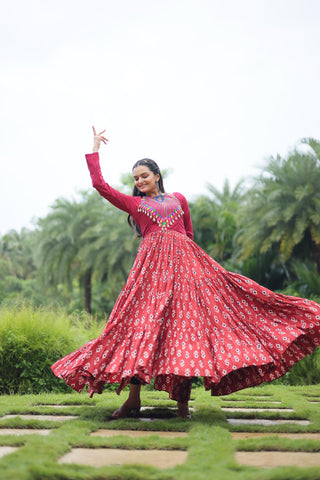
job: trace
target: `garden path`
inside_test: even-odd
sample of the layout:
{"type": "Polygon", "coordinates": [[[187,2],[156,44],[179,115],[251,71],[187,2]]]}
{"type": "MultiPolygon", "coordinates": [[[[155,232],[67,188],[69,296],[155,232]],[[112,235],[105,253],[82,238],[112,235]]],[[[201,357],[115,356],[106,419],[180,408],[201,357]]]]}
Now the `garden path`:
{"type": "MultiPolygon", "coordinates": [[[[209,402],[204,403],[201,396],[196,389],[192,420],[176,423],[173,403],[161,397],[159,401],[147,391],[151,400],[146,408],[142,409],[140,418],[116,421],[112,420],[98,421],[94,427],[96,404],[82,403],[75,405],[63,402],[63,395],[59,396],[59,402],[55,403],[48,394],[49,403],[41,404],[34,402],[20,409],[10,408],[0,416],[0,473],[2,460],[14,455],[27,444],[27,437],[41,436],[48,438],[59,430],[63,436],[68,430],[66,426],[88,421],[89,432],[87,439],[77,442],[74,438],[69,441],[70,449],[56,459],[58,465],[76,465],[100,467],[131,464],[149,466],[160,469],[169,469],[188,464],[188,454],[193,448],[192,431],[197,429],[198,420],[206,414],[201,409],[207,409],[209,402]],[[23,439],[20,443],[14,444],[13,437],[19,437],[23,439]],[[143,444],[138,441],[148,442],[143,444]]],[[[263,391],[263,386],[256,389],[248,389],[245,394],[241,393],[215,399],[214,406],[217,410],[217,419],[223,419],[225,429],[229,430],[234,448],[234,463],[244,467],[258,467],[262,469],[289,466],[320,467],[320,420],[319,415],[320,395],[310,394],[310,389],[303,393],[303,389],[292,390],[291,406],[286,393],[281,400],[278,386],[275,394],[257,395],[256,392],[263,391]]]]}

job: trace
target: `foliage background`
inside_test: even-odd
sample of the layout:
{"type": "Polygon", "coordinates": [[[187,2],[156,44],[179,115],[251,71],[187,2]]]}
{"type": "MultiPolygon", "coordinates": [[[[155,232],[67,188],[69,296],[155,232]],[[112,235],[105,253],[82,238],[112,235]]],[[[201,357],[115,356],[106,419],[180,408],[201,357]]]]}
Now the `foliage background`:
{"type": "MultiPolygon", "coordinates": [[[[52,377],[49,366],[57,359],[99,334],[127,277],[139,246],[139,242],[127,225],[126,215],[109,204],[96,192],[81,192],[72,200],[61,198],[56,200],[47,216],[38,220],[34,230],[9,231],[0,237],[0,363],[1,369],[0,392],[35,392],[64,388],[52,377]]],[[[301,140],[296,148],[285,157],[270,157],[258,178],[249,183],[242,180],[232,189],[227,179],[221,192],[208,182],[207,194],[200,195],[189,202],[194,228],[194,238],[197,243],[227,269],[247,276],[268,288],[282,293],[310,298],[320,303],[320,142],[311,138],[301,140]]],[[[319,350],[298,364],[280,381],[291,383],[316,383],[320,381],[319,350]]],[[[120,189],[126,193],[131,192],[132,180],[130,176],[124,174],[120,189]]]]}

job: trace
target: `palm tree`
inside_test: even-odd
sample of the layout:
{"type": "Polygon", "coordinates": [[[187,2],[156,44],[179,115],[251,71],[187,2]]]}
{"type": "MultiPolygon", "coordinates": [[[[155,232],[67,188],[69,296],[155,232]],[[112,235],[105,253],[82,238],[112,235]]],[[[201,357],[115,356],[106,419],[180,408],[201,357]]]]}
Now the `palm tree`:
{"type": "Polygon", "coordinates": [[[84,289],[84,298],[85,310],[90,313],[91,311],[91,291],[92,265],[88,262],[81,262],[79,254],[82,246],[81,237],[85,231],[98,221],[100,211],[102,211],[102,202],[98,195],[89,195],[83,193],[81,201],[77,203],[75,200],[59,199],[55,202],[50,213],[44,218],[38,221],[39,228],[38,237],[37,259],[41,270],[44,281],[51,285],[66,284],[71,292],[73,281],[75,278],[84,289]]]}
{"type": "Polygon", "coordinates": [[[126,279],[137,248],[137,244],[126,222],[126,215],[116,209],[95,192],[89,194],[83,193],[80,201],[62,199],[58,199],[52,207],[52,211],[44,218],[39,220],[37,258],[44,281],[51,285],[65,284],[71,292],[75,281],[83,289],[84,301],[84,309],[91,314],[92,287],[94,282],[104,282],[108,280],[112,283],[116,282],[117,290],[121,289],[119,283],[126,279]]]}
{"type": "Polygon", "coordinates": [[[193,201],[190,206],[195,235],[195,239],[208,253],[219,261],[226,260],[232,256],[234,248],[233,240],[238,228],[238,210],[244,199],[243,186],[243,181],[239,181],[232,191],[228,180],[226,180],[221,191],[209,183],[207,187],[212,196],[199,196],[194,203],[193,201]]]}
{"type": "Polygon", "coordinates": [[[23,227],[19,233],[15,230],[11,230],[0,238],[0,255],[3,265],[5,264],[6,266],[7,275],[15,276],[19,279],[25,280],[29,278],[33,278],[36,268],[33,261],[33,244],[34,232],[23,227]]]}
{"type": "Polygon", "coordinates": [[[269,251],[275,246],[279,248],[283,262],[288,261],[298,247],[307,242],[312,253],[317,266],[318,273],[320,273],[320,142],[314,139],[306,138],[300,142],[307,146],[307,150],[302,152],[296,149],[285,158],[279,156],[270,158],[264,172],[257,181],[244,208],[242,222],[245,227],[239,237],[239,241],[241,245],[242,258],[246,258],[256,252],[263,254],[269,251]]]}
{"type": "Polygon", "coordinates": [[[208,195],[201,195],[194,200],[189,202],[190,210],[192,221],[194,233],[194,238],[197,244],[199,244],[206,252],[213,239],[216,228],[217,222],[217,206],[208,195]]]}
{"type": "Polygon", "coordinates": [[[222,191],[217,190],[213,185],[209,184],[208,189],[213,196],[213,200],[217,206],[217,228],[214,237],[214,244],[211,250],[209,250],[209,254],[221,260],[229,258],[233,255],[234,247],[234,236],[236,235],[238,228],[238,212],[245,196],[243,190],[243,182],[241,179],[236,185],[232,191],[228,180],[225,180],[222,191]]]}
{"type": "Polygon", "coordinates": [[[119,291],[120,285],[126,280],[136,254],[138,243],[133,234],[130,230],[126,219],[126,215],[108,204],[104,204],[104,209],[100,213],[99,219],[91,224],[81,236],[81,245],[78,256],[82,263],[92,270],[95,282],[104,282],[108,281],[109,285],[115,284],[115,290],[119,291]]]}

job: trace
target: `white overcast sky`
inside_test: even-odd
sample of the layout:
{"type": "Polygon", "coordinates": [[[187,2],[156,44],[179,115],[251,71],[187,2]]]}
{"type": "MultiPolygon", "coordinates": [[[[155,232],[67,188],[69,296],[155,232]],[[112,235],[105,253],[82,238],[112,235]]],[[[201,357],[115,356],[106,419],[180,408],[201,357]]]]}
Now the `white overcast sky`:
{"type": "Polygon", "coordinates": [[[13,0],[2,2],[0,17],[0,99],[1,172],[0,177],[0,235],[11,229],[32,228],[32,219],[46,215],[54,201],[60,197],[73,198],[78,190],[92,188],[83,155],[92,149],[92,125],[107,129],[108,146],[101,149],[103,175],[113,186],[119,185],[121,174],[129,171],[136,160],[145,157],[154,158],[161,167],[174,169],[166,183],[166,191],[181,191],[188,199],[205,192],[208,181],[220,189],[227,178],[233,187],[238,180],[256,175],[268,156],[278,154],[285,155],[305,136],[320,138],[320,26],[320,2],[316,0],[94,0],[13,0]]]}

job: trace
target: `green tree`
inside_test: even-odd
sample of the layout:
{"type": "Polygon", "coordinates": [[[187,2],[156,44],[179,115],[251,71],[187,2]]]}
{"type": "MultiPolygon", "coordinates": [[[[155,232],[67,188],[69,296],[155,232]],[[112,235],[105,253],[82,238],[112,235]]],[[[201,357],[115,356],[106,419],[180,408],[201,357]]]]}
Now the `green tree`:
{"type": "MultiPolygon", "coordinates": [[[[107,202],[95,192],[88,194],[83,192],[79,201],[62,199],[57,200],[52,207],[52,211],[44,218],[39,220],[38,245],[36,256],[43,280],[49,285],[66,285],[69,292],[75,291],[78,287],[82,288],[84,309],[91,314],[92,308],[92,290],[96,283],[108,284],[107,291],[114,290],[118,293],[128,274],[137,248],[133,233],[127,224],[126,215],[107,202]]],[[[102,288],[95,289],[101,294],[102,288]]]]}
{"type": "Polygon", "coordinates": [[[210,183],[207,187],[211,195],[198,197],[194,202],[191,202],[190,207],[194,229],[196,242],[218,261],[224,261],[228,259],[233,255],[234,247],[234,238],[238,229],[238,213],[240,205],[243,203],[245,196],[243,185],[243,181],[238,182],[232,191],[228,180],[226,180],[223,187],[222,191],[220,191],[210,183]]]}
{"type": "Polygon", "coordinates": [[[242,258],[246,258],[256,253],[263,254],[271,250],[275,247],[280,249],[282,261],[286,263],[293,255],[300,255],[298,253],[311,251],[319,274],[320,271],[320,143],[316,140],[309,138],[300,141],[306,147],[304,152],[296,149],[285,158],[279,156],[270,158],[266,167],[252,190],[243,210],[242,224],[245,225],[239,237],[242,258]]]}
{"type": "Polygon", "coordinates": [[[11,300],[22,295],[26,284],[28,284],[30,297],[32,295],[34,288],[30,290],[30,286],[36,282],[37,270],[33,258],[34,236],[34,231],[24,228],[19,232],[15,230],[11,230],[0,238],[0,303],[7,299],[11,300]]]}
{"type": "Polygon", "coordinates": [[[52,210],[44,219],[39,219],[38,224],[39,228],[38,235],[38,245],[36,256],[43,280],[47,284],[52,285],[65,284],[71,292],[75,279],[83,289],[84,295],[84,307],[87,312],[91,313],[91,302],[92,272],[93,266],[89,260],[85,262],[81,261],[81,257],[80,252],[83,245],[81,238],[85,231],[98,221],[99,213],[103,210],[101,201],[99,195],[82,193],[80,201],[61,199],[56,200],[51,209],[52,210]]]}
{"type": "Polygon", "coordinates": [[[108,289],[112,291],[117,295],[121,287],[126,280],[135,257],[139,243],[130,229],[127,220],[127,215],[123,212],[110,205],[105,204],[104,209],[97,222],[92,224],[81,236],[81,248],[79,252],[79,257],[82,263],[92,268],[94,281],[97,283],[108,283],[108,289]]]}
{"type": "Polygon", "coordinates": [[[33,246],[34,232],[23,227],[20,232],[15,230],[11,230],[0,238],[0,247],[1,265],[4,270],[3,273],[22,279],[32,278],[36,268],[33,259],[33,246]]]}

